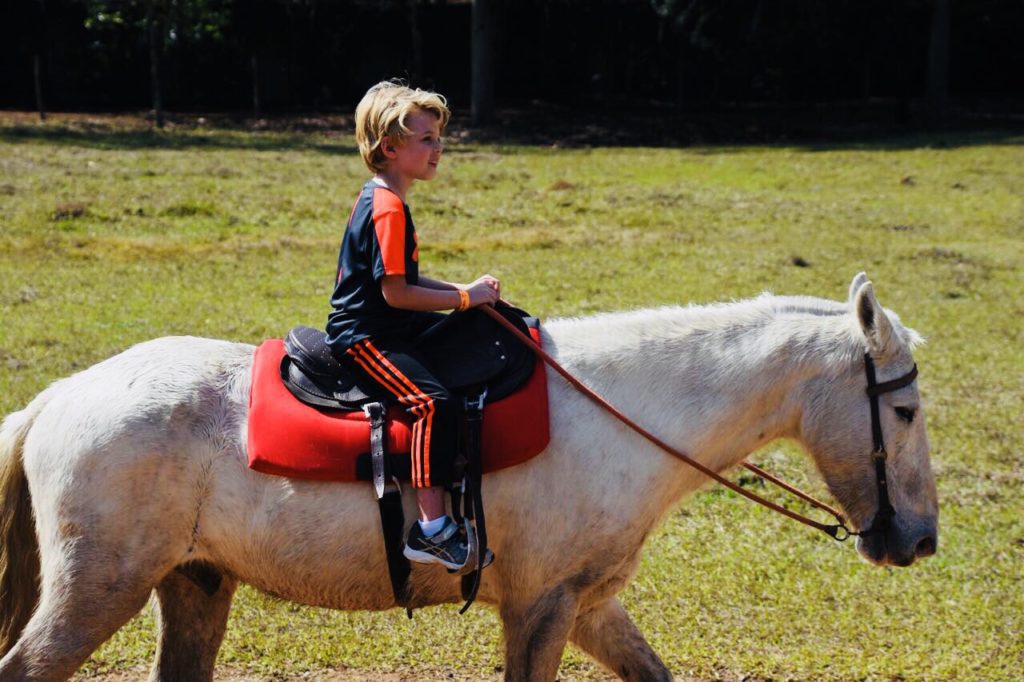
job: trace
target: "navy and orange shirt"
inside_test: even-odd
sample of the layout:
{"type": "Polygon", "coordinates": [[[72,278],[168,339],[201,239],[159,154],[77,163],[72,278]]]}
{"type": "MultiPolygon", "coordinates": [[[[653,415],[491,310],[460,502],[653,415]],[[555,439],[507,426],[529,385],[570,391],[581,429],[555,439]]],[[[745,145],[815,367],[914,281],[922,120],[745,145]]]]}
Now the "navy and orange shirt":
{"type": "Polygon", "coordinates": [[[382,295],[381,280],[386,275],[404,275],[407,283],[414,285],[419,282],[417,238],[409,207],[390,189],[370,180],[363,188],[351,213],[341,244],[335,289],[331,298],[332,311],[327,321],[327,341],[335,353],[343,352],[357,342],[368,337],[410,338],[413,333],[413,323],[417,316],[415,312],[389,306],[382,295]]]}

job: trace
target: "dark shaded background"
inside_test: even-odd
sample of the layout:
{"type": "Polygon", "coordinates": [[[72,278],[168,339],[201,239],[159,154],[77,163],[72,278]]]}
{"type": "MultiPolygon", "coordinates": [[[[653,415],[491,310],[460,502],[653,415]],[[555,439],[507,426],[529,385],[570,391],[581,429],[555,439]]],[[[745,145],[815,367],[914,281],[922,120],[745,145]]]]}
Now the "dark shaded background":
{"type": "MultiPolygon", "coordinates": [[[[653,117],[713,123],[720,117],[795,126],[827,123],[890,126],[926,124],[929,49],[935,0],[493,0],[496,29],[490,38],[495,60],[493,80],[497,105],[507,110],[585,112],[595,116],[623,110],[650,112],[653,117]]],[[[36,55],[45,108],[55,110],[145,110],[153,107],[146,10],[153,7],[158,23],[158,53],[163,107],[172,112],[213,110],[272,116],[292,112],[350,112],[369,84],[395,75],[446,94],[458,110],[470,106],[470,1],[427,0],[7,0],[0,11],[0,109],[35,109],[33,62],[36,55]]],[[[953,0],[949,25],[947,93],[954,119],[979,124],[1021,121],[1024,105],[1024,2],[1017,0],[953,0]]]]}

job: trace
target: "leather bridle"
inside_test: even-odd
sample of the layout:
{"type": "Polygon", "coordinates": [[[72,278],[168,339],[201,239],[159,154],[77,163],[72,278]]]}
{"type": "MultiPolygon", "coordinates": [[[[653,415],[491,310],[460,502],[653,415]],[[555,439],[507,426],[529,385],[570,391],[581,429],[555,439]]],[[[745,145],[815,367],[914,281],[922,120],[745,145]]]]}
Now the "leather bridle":
{"type": "Polygon", "coordinates": [[[880,395],[900,389],[910,384],[916,379],[918,372],[916,363],[908,373],[898,378],[877,384],[874,363],[869,353],[865,353],[864,359],[867,382],[867,393],[870,401],[872,430],[874,445],[872,456],[874,461],[878,496],[878,510],[869,528],[856,534],[863,536],[887,533],[895,513],[889,497],[886,467],[887,456],[881,426],[879,400],[880,395]]]}
{"type": "Polygon", "coordinates": [[[743,466],[752,472],[833,516],[838,523],[825,524],[783,507],[740,486],[666,443],[643,428],[581,382],[566,370],[552,357],[490,306],[485,305],[479,307],[500,325],[511,333],[578,390],[647,440],[733,491],[789,518],[819,530],[839,541],[846,541],[851,535],[866,536],[887,532],[895,515],[889,496],[886,469],[887,454],[885,449],[880,420],[879,396],[907,386],[915,380],[918,374],[916,363],[911,371],[896,379],[881,383],[876,382],[874,363],[869,353],[865,353],[865,371],[867,379],[867,392],[870,403],[874,449],[872,455],[874,461],[879,504],[875,517],[867,530],[851,531],[846,525],[846,519],[839,511],[786,483],[753,464],[744,462],[743,466]]]}

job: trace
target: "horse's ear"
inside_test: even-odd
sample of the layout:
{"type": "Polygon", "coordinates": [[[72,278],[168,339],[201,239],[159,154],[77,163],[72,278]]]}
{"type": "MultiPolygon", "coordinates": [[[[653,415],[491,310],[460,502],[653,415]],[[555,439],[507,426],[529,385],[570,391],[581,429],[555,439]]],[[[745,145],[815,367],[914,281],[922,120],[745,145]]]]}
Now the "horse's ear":
{"type": "Polygon", "coordinates": [[[875,354],[881,355],[888,348],[893,336],[893,328],[890,320],[878,302],[873,291],[873,285],[868,281],[864,281],[853,296],[855,312],[867,342],[868,350],[875,354]]]}
{"type": "Polygon", "coordinates": [[[851,306],[854,304],[856,295],[862,286],[869,281],[868,277],[865,272],[859,272],[853,279],[849,288],[848,295],[848,302],[851,306]]]}

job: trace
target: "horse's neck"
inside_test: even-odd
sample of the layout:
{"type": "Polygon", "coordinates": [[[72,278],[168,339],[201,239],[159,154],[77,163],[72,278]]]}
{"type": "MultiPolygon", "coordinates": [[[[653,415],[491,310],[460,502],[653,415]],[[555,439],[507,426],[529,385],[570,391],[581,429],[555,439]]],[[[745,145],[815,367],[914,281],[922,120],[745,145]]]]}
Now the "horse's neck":
{"type": "MultiPolygon", "coordinates": [[[[560,359],[592,387],[650,431],[711,468],[721,471],[741,462],[751,451],[777,438],[797,436],[802,407],[800,384],[828,369],[827,337],[836,335],[835,325],[823,319],[760,319],[748,324],[690,326],[679,320],[655,320],[649,328],[618,326],[614,324],[602,331],[600,324],[586,330],[586,321],[576,322],[584,328],[566,329],[565,339],[556,337],[560,359]]],[[[668,496],[676,498],[702,482],[702,477],[672,457],[649,458],[640,466],[651,467],[650,478],[677,481],[668,496]]]]}

